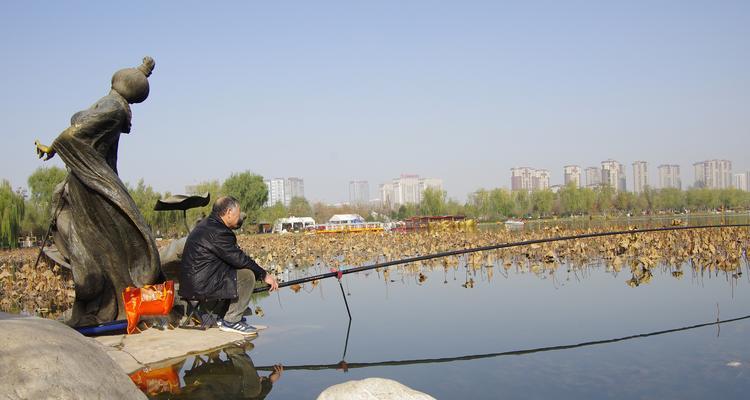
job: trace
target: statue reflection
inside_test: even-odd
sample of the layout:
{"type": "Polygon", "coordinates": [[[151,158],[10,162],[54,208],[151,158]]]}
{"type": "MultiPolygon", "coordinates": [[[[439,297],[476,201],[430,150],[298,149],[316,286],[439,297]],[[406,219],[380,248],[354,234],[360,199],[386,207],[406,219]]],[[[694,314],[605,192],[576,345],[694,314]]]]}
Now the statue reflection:
{"type": "Polygon", "coordinates": [[[154,369],[135,372],[131,377],[138,387],[151,398],[160,399],[264,399],[270,392],[276,382],[280,379],[284,369],[280,364],[274,365],[271,372],[266,376],[260,376],[247,352],[254,348],[251,342],[238,342],[226,348],[190,358],[166,368],[154,369]],[[184,370],[184,384],[180,387],[177,371],[184,370]]]}

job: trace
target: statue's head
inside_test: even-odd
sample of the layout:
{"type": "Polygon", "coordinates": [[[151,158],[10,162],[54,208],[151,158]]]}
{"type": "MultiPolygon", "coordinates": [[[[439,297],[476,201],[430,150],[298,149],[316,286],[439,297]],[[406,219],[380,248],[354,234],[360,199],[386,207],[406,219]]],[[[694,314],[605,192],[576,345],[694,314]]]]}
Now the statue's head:
{"type": "Polygon", "coordinates": [[[143,58],[143,62],[139,67],[122,69],[116,72],[112,78],[112,89],[114,90],[130,103],[138,103],[142,102],[148,97],[149,91],[149,85],[148,78],[154,69],[155,63],[152,58],[147,56],[143,58]]]}

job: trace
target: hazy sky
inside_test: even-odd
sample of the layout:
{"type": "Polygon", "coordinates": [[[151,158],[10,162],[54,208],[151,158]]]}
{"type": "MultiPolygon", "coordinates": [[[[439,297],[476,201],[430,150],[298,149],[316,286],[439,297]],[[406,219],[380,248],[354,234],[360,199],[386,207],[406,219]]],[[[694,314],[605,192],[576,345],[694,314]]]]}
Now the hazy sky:
{"type": "MultiPolygon", "coordinates": [[[[144,54],[156,59],[149,100],[133,106],[132,134],[120,137],[119,170],[123,181],[134,183],[141,177],[158,191],[184,192],[184,186],[250,169],[266,178],[296,176],[303,178],[308,200],[347,201],[349,180],[369,180],[371,197],[377,197],[377,185],[405,172],[442,178],[449,196],[462,200],[476,188],[510,187],[510,167],[525,166],[550,169],[553,184],[561,184],[563,165],[593,166],[610,157],[625,164],[631,189],[633,160],[648,160],[652,185],[656,183],[656,166],[664,162],[681,164],[683,185],[693,184],[693,162],[713,158],[731,159],[735,171],[750,170],[750,1],[551,1],[547,2],[407,1],[359,1],[242,2],[210,5],[205,2],[1,2],[0,7],[0,75],[4,94],[0,98],[0,177],[19,187],[41,162],[34,157],[34,138],[49,144],[69,123],[70,116],[108,93],[111,74],[121,68],[139,65],[144,54]]],[[[46,164],[63,166],[58,157],[46,164]]]]}

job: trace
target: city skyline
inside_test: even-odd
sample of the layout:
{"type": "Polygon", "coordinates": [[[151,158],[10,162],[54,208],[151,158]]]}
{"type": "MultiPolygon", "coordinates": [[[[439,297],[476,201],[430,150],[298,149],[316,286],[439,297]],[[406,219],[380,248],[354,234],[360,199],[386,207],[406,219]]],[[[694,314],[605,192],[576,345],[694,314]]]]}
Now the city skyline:
{"type": "MultiPolygon", "coordinates": [[[[525,190],[529,191],[551,189],[555,189],[565,185],[570,181],[578,187],[595,187],[604,183],[608,175],[615,189],[639,194],[646,187],[653,189],[675,188],[685,190],[703,184],[704,180],[694,178],[691,184],[683,187],[680,164],[659,164],[654,172],[647,161],[638,160],[631,163],[632,169],[628,172],[624,164],[612,159],[599,162],[600,167],[588,167],[584,169],[579,165],[570,164],[562,167],[563,182],[550,181],[550,172],[545,169],[538,169],[531,167],[512,167],[509,184],[491,187],[482,187],[483,189],[502,188],[510,190],[525,190]],[[585,177],[587,170],[593,170],[598,183],[588,183],[589,177],[585,177]],[[629,172],[632,177],[632,182],[629,187],[627,178],[629,172]],[[635,181],[640,179],[641,184],[636,185],[635,181]],[[610,169],[615,170],[610,177],[610,169]]],[[[732,164],[731,160],[705,160],[692,163],[693,167],[704,165],[708,168],[726,165],[729,169],[722,169],[723,182],[729,182],[725,186],[708,184],[704,187],[715,189],[734,188],[747,191],[750,180],[750,171],[736,171],[731,169],[732,164]]],[[[383,186],[394,183],[379,184],[378,197],[366,196],[362,197],[363,193],[369,193],[369,182],[365,180],[349,180],[348,200],[328,204],[365,204],[374,201],[381,203],[389,201],[383,199],[383,186]],[[361,200],[353,202],[354,197],[361,200]],[[366,197],[368,201],[361,201],[366,197]]],[[[422,181],[422,192],[425,186],[425,181],[440,183],[426,185],[442,189],[445,180],[438,178],[421,178],[417,174],[401,173],[399,178],[394,178],[392,182],[413,179],[417,182],[422,181]]],[[[419,198],[417,194],[411,194],[410,200],[402,203],[414,203],[414,199],[419,198]]],[[[480,187],[465,194],[466,199],[480,187]]],[[[712,175],[717,173],[707,169],[705,174],[712,175]]],[[[418,185],[411,188],[417,190],[418,185]]]]}
{"type": "Polygon", "coordinates": [[[134,0],[137,6],[123,8],[113,3],[4,2],[0,7],[0,49],[6,56],[0,68],[8,95],[0,98],[1,122],[0,177],[21,188],[38,166],[64,166],[58,156],[46,163],[35,158],[34,139],[49,145],[69,124],[71,116],[107,94],[113,72],[138,65],[147,54],[156,61],[148,100],[132,106],[132,131],[119,140],[118,169],[122,180],[134,185],[140,178],[159,192],[181,193],[185,186],[229,177],[233,173],[249,170],[268,179],[280,176],[302,176],[310,202],[340,203],[348,200],[347,185],[350,180],[366,180],[374,186],[406,171],[442,178],[449,197],[462,201],[477,188],[510,187],[509,168],[527,166],[549,171],[551,187],[564,181],[562,166],[576,164],[584,170],[610,158],[627,165],[628,190],[632,190],[632,161],[646,160],[651,186],[658,182],[656,165],[680,165],[683,189],[692,185],[695,161],[718,159],[732,160],[734,173],[750,170],[746,149],[750,144],[750,2],[662,2],[564,3],[547,1],[537,4],[473,1],[451,3],[382,1],[374,3],[233,3],[208,10],[196,4],[146,3],[134,0]],[[136,20],[139,25],[125,36],[112,26],[130,26],[136,20]]]}

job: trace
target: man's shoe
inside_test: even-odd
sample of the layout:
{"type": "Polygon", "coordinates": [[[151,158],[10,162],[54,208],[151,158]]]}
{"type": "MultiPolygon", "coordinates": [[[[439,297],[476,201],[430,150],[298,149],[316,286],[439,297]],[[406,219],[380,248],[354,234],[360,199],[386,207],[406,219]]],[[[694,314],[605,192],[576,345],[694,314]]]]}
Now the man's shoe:
{"type": "Polygon", "coordinates": [[[245,335],[257,335],[257,331],[242,321],[239,321],[233,324],[228,324],[224,321],[220,326],[219,324],[219,329],[222,331],[239,333],[245,335]]]}
{"type": "MultiPolygon", "coordinates": [[[[267,327],[269,326],[257,324],[251,324],[253,325],[248,324],[249,327],[256,330],[261,330],[269,328],[267,327]]],[[[223,319],[219,318],[216,323],[218,327],[221,327],[224,323],[223,319]]],[[[244,316],[241,321],[247,324],[247,320],[244,316]]]]}

